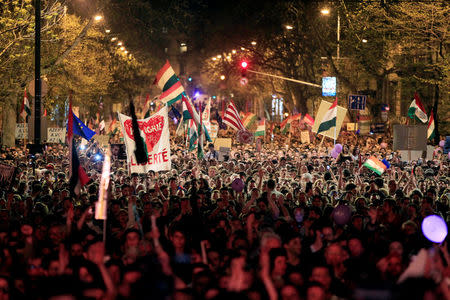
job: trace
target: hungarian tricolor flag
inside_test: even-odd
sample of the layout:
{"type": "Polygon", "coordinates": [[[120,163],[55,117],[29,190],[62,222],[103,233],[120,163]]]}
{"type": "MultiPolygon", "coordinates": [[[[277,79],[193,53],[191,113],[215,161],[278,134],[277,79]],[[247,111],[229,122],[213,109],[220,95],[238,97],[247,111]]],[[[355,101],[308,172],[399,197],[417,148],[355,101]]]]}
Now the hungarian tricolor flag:
{"type": "Polygon", "coordinates": [[[433,113],[431,110],[428,126],[427,131],[427,138],[430,140],[434,139],[435,135],[435,125],[433,113]]]}
{"type": "Polygon", "coordinates": [[[336,125],[337,113],[337,98],[331,105],[327,112],[325,114],[318,128],[317,134],[327,131],[332,128],[337,126],[336,125]]]}
{"type": "Polygon", "coordinates": [[[248,112],[250,113],[245,114],[242,120],[242,122],[245,128],[249,129],[252,125],[257,119],[257,117],[254,113],[248,112]]]}
{"type": "Polygon", "coordinates": [[[306,114],[303,119],[303,121],[312,127],[314,124],[314,118],[313,118],[308,114],[306,114]]]}
{"type": "Polygon", "coordinates": [[[364,166],[371,170],[379,175],[383,174],[388,167],[386,164],[373,156],[370,157],[370,158],[366,160],[366,162],[362,165],[364,166]]]}
{"type": "Polygon", "coordinates": [[[21,108],[20,116],[24,119],[25,122],[27,119],[27,117],[31,115],[31,110],[28,98],[27,97],[26,88],[24,91],[24,96],[21,108]]]}
{"type": "Polygon", "coordinates": [[[423,105],[421,101],[417,92],[415,92],[414,98],[408,110],[408,116],[412,119],[415,117],[423,123],[427,123],[428,119],[423,105]]]}
{"type": "Polygon", "coordinates": [[[162,68],[157,74],[155,79],[154,84],[158,85],[162,91],[162,94],[158,97],[162,102],[169,106],[181,99],[185,91],[179,79],[175,73],[168,60],[166,63],[162,68]]]}
{"type": "Polygon", "coordinates": [[[265,134],[265,119],[263,119],[259,121],[257,127],[256,132],[255,130],[254,136],[264,136],[265,134]]]}

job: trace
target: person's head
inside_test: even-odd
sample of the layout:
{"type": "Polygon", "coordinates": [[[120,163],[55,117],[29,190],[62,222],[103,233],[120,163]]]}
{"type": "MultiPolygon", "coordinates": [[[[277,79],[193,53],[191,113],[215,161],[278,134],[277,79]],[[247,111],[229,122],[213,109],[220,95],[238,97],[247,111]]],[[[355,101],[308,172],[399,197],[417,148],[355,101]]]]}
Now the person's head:
{"type": "Polygon", "coordinates": [[[9,300],[10,298],[10,279],[4,276],[0,276],[0,300],[9,300]]]}
{"type": "Polygon", "coordinates": [[[286,272],[287,262],[287,257],[286,250],[283,248],[273,248],[269,251],[270,261],[270,269],[273,276],[280,276],[278,277],[284,276],[285,272],[286,272]]]}
{"type": "Polygon", "coordinates": [[[136,247],[138,246],[141,239],[141,235],[139,231],[136,229],[127,229],[125,232],[124,236],[125,238],[125,248],[127,249],[131,247],[136,247]]]}
{"type": "Polygon", "coordinates": [[[321,284],[325,290],[326,291],[328,291],[330,287],[332,280],[332,272],[329,266],[322,264],[317,264],[312,268],[311,273],[309,280],[311,282],[317,282],[321,284]]]}
{"type": "Polygon", "coordinates": [[[271,232],[266,232],[261,238],[261,244],[260,242],[261,247],[261,251],[271,251],[269,250],[275,248],[279,248],[282,246],[280,237],[276,234],[271,232]]]}
{"type": "Polygon", "coordinates": [[[306,300],[323,300],[327,299],[327,294],[325,288],[319,283],[315,282],[311,282],[308,286],[306,290],[306,300]]]}
{"type": "Polygon", "coordinates": [[[392,241],[389,245],[389,254],[394,255],[403,256],[403,245],[398,241],[392,241]]]}
{"type": "Polygon", "coordinates": [[[364,248],[361,239],[357,237],[350,237],[352,238],[348,239],[348,247],[351,257],[361,257],[364,252],[364,248]]]}
{"type": "Polygon", "coordinates": [[[184,250],[184,248],[186,244],[186,237],[184,232],[181,228],[177,227],[172,230],[170,235],[169,237],[172,244],[176,251],[177,250],[184,250]]]}
{"type": "Polygon", "coordinates": [[[291,284],[287,284],[283,286],[280,291],[280,299],[283,300],[299,300],[301,299],[300,294],[298,290],[298,288],[291,284]]]}
{"type": "Polygon", "coordinates": [[[343,263],[345,258],[343,249],[342,248],[338,243],[332,243],[326,247],[324,255],[327,264],[331,266],[337,266],[343,263]]]}
{"type": "Polygon", "coordinates": [[[210,143],[208,146],[208,148],[210,151],[214,151],[214,144],[210,143]]]}
{"type": "Polygon", "coordinates": [[[293,234],[288,236],[284,239],[283,246],[286,250],[289,255],[296,256],[298,257],[300,255],[302,247],[301,243],[301,239],[299,235],[298,235],[293,234]]]}

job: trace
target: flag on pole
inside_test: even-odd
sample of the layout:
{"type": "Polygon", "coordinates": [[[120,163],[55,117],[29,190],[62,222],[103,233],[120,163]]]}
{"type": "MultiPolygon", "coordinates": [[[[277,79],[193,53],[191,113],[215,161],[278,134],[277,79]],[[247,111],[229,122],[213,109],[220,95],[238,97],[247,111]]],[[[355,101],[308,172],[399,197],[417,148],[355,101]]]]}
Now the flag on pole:
{"type": "Polygon", "coordinates": [[[79,122],[75,123],[75,119],[79,121],[73,113],[71,100],[69,97],[68,127],[67,130],[67,136],[70,152],[70,167],[69,172],[70,178],[69,185],[70,189],[69,189],[72,196],[80,194],[81,187],[88,183],[90,179],[87,175],[84,169],[80,164],[78,157],[76,148],[73,142],[73,137],[74,133],[79,134],[76,132],[80,129],[78,123],[79,122]]]}
{"type": "Polygon", "coordinates": [[[78,135],[89,141],[96,133],[97,132],[93,131],[80,120],[73,112],[71,108],[71,104],[70,103],[69,113],[68,128],[67,130],[68,134],[68,138],[72,138],[74,134],[78,135]]]}
{"type": "Polygon", "coordinates": [[[387,168],[387,167],[384,163],[373,156],[372,156],[368,159],[367,159],[363,165],[364,166],[371,170],[379,175],[383,174],[387,168]]]}
{"type": "Polygon", "coordinates": [[[195,123],[192,119],[187,123],[189,124],[188,131],[188,140],[189,144],[188,149],[190,151],[192,151],[197,148],[198,140],[198,134],[197,127],[195,124],[195,123]]]}
{"type": "Polygon", "coordinates": [[[231,101],[228,106],[226,110],[224,115],[223,122],[229,126],[233,129],[237,131],[241,130],[245,130],[245,128],[239,116],[239,114],[233,102],[231,101]]]}
{"type": "Polygon", "coordinates": [[[249,129],[252,125],[257,120],[257,116],[253,113],[249,112],[250,113],[245,114],[243,119],[242,122],[245,128],[249,129]]]}
{"type": "Polygon", "coordinates": [[[27,121],[27,117],[31,115],[31,110],[28,98],[27,97],[26,88],[24,91],[24,96],[21,108],[20,116],[24,119],[25,123],[27,121]]]}
{"type": "MultiPolygon", "coordinates": [[[[204,158],[203,147],[203,137],[202,130],[204,125],[202,119],[204,118],[201,118],[200,121],[200,126],[198,126],[198,133],[197,156],[198,159],[202,159],[204,158]]],[[[200,111],[202,111],[201,103],[199,109],[200,111]]]]}
{"type": "Polygon", "coordinates": [[[408,116],[412,119],[415,117],[423,123],[427,123],[428,119],[423,105],[417,92],[415,92],[414,98],[408,110],[408,116]]]}
{"type": "Polygon", "coordinates": [[[265,134],[266,127],[265,124],[265,120],[264,118],[258,122],[257,128],[255,132],[254,136],[264,136],[265,134]]]}
{"type": "Polygon", "coordinates": [[[154,83],[162,90],[162,94],[158,97],[163,103],[169,106],[181,99],[185,91],[179,79],[175,73],[168,60],[165,64],[162,68],[157,74],[154,83]]]}
{"type": "MultiPolygon", "coordinates": [[[[187,99],[183,94],[182,97],[183,103],[186,107],[183,106],[183,116],[184,120],[191,118],[193,119],[196,125],[196,126],[200,126],[200,117],[195,108],[191,103],[189,99],[187,99]],[[187,112],[185,110],[186,108],[187,112]]],[[[207,141],[211,142],[212,141],[206,128],[203,128],[203,131],[206,137],[207,141]]]]}
{"type": "Polygon", "coordinates": [[[108,189],[110,178],[110,157],[107,153],[104,158],[102,173],[100,181],[98,202],[95,203],[95,219],[106,220],[107,218],[107,207],[108,189]]]}
{"type": "Polygon", "coordinates": [[[337,113],[337,99],[335,99],[335,100],[331,105],[327,112],[325,113],[323,118],[318,128],[317,134],[327,131],[332,128],[337,126],[336,125],[337,113]]]}
{"type": "Polygon", "coordinates": [[[314,118],[312,118],[309,114],[305,114],[304,118],[303,119],[304,122],[312,127],[314,124],[314,118]]]}
{"type": "Polygon", "coordinates": [[[427,130],[427,139],[431,140],[434,139],[435,135],[435,124],[434,120],[433,111],[431,111],[427,130]]]}

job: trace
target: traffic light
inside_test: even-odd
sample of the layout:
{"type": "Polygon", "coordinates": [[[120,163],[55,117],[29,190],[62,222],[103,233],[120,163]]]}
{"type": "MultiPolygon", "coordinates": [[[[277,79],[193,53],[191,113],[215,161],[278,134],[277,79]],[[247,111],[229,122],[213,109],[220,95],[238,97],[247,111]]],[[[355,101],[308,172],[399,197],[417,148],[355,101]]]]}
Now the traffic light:
{"type": "Polygon", "coordinates": [[[241,73],[242,77],[245,77],[247,72],[248,64],[248,62],[247,61],[243,61],[240,63],[241,69],[241,73]]]}

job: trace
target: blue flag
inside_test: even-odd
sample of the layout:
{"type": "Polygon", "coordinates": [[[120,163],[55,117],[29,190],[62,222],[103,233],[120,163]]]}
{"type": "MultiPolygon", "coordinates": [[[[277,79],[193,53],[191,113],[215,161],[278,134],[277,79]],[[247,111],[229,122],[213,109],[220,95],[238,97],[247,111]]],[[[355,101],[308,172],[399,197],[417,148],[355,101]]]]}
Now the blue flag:
{"type": "Polygon", "coordinates": [[[388,169],[389,169],[391,165],[390,164],[386,159],[383,159],[382,162],[386,167],[388,169]]]}
{"type": "Polygon", "coordinates": [[[89,141],[96,133],[90,129],[73,113],[73,133],[84,138],[89,141]]]}

